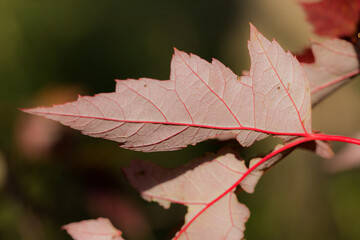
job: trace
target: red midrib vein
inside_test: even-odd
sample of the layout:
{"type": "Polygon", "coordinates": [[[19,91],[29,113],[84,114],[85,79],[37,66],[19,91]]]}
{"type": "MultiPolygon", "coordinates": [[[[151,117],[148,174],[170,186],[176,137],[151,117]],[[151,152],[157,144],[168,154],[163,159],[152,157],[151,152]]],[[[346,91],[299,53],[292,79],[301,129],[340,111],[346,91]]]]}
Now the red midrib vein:
{"type": "MultiPolygon", "coordinates": [[[[51,115],[69,117],[86,118],[90,119],[94,119],[106,121],[122,122],[127,123],[141,123],[169,125],[181,126],[185,126],[201,128],[205,128],[223,130],[249,130],[266,133],[267,134],[279,135],[298,136],[308,136],[309,134],[308,133],[300,132],[278,132],[267,130],[250,127],[243,127],[239,126],[233,127],[217,126],[201,124],[186,123],[172,122],[152,121],[138,120],[125,120],[109,118],[90,116],[76,115],[59,113],[43,112],[34,111],[34,110],[21,109],[19,110],[33,114],[45,116],[43,115],[51,115]]],[[[71,127],[71,124],[67,124],[70,125],[71,127]]]]}

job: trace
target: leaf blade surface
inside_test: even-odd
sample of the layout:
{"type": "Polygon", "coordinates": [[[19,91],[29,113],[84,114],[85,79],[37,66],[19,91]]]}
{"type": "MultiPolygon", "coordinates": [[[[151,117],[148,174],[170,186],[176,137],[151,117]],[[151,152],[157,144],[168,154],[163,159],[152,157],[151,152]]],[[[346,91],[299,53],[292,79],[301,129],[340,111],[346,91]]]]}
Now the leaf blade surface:
{"type": "MultiPolygon", "coordinates": [[[[238,202],[233,189],[217,201],[211,202],[236,182],[248,169],[245,165],[244,160],[237,156],[232,151],[224,150],[215,155],[209,155],[201,159],[194,160],[185,166],[173,169],[164,169],[150,162],[138,161],[133,161],[130,166],[123,168],[124,171],[131,184],[139,191],[144,199],[148,201],[155,201],[165,208],[169,208],[171,203],[177,203],[182,204],[188,207],[188,212],[185,217],[185,226],[191,222],[184,232],[178,233],[178,239],[243,239],[244,225],[250,215],[249,211],[245,205],[238,202]],[[206,211],[201,211],[207,207],[206,211]]],[[[256,184],[262,174],[262,171],[256,171],[247,176],[249,177],[239,185],[245,190],[249,192],[253,192],[256,184]]]]}
{"type": "Polygon", "coordinates": [[[123,240],[121,231],[116,229],[107,218],[99,218],[97,219],[86,220],[79,222],[71,223],[64,226],[63,227],[74,240],[123,240]]]}
{"type": "Polygon", "coordinates": [[[244,146],[250,146],[254,141],[262,139],[268,134],[298,136],[304,136],[311,132],[311,113],[310,90],[307,78],[302,68],[298,62],[289,52],[285,52],[275,40],[271,42],[261,35],[255,27],[251,25],[250,40],[248,46],[252,62],[249,76],[239,77],[221,63],[215,59],[210,63],[194,55],[175,50],[171,65],[170,80],[162,81],[145,78],[138,80],[117,80],[116,92],[99,94],[92,97],[80,97],[77,101],[51,107],[28,109],[23,111],[43,116],[55,120],[79,130],[84,134],[116,141],[124,148],[141,151],[163,151],[176,150],[211,138],[232,135],[244,146]]]}

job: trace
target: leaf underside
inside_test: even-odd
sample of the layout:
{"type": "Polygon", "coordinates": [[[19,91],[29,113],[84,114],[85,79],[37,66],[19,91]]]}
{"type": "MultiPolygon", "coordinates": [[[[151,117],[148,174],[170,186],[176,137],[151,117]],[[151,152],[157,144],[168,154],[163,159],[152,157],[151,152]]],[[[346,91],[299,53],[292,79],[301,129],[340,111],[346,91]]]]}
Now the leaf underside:
{"type": "Polygon", "coordinates": [[[111,140],[119,142],[121,147],[140,151],[165,151],[176,150],[208,139],[230,135],[236,137],[240,144],[244,146],[250,146],[254,141],[262,139],[269,134],[280,135],[284,137],[291,136],[301,136],[311,133],[311,110],[310,89],[307,77],[298,61],[289,53],[284,51],[276,41],[271,42],[261,35],[255,27],[251,25],[250,40],[248,44],[252,64],[248,76],[239,77],[221,63],[214,59],[211,64],[195,55],[189,55],[176,49],[172,60],[170,80],[162,81],[144,78],[137,80],[117,80],[116,91],[112,93],[103,93],[90,97],[80,97],[77,101],[46,108],[25,109],[24,111],[58,121],[79,130],[84,134],[111,140]]]}

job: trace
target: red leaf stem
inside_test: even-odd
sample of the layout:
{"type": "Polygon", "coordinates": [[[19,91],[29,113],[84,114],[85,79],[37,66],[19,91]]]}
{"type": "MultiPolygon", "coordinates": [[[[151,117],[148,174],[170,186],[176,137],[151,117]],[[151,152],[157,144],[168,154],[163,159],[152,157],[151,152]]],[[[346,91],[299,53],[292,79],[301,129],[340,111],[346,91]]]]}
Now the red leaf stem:
{"type": "Polygon", "coordinates": [[[360,145],[360,139],[353,138],[342,136],[336,135],[318,134],[310,134],[308,138],[315,140],[331,141],[335,141],[349,143],[353,144],[360,145]]]}

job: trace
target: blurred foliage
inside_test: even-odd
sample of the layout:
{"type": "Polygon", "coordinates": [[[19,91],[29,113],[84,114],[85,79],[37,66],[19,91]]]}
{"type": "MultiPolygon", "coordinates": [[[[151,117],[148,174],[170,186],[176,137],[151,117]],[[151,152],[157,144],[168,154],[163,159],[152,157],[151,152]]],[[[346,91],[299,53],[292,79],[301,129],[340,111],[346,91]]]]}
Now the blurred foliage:
{"type": "MultiPolygon", "coordinates": [[[[137,192],[131,188],[122,174],[121,167],[128,164],[131,159],[138,158],[155,162],[167,167],[182,165],[192,159],[220,148],[224,143],[209,141],[180,151],[164,153],[148,153],[132,152],[118,148],[115,143],[87,137],[57,124],[21,113],[17,108],[59,103],[75,99],[78,94],[90,94],[113,91],[115,86],[113,79],[148,77],[162,79],[168,79],[169,67],[173,47],[196,54],[208,60],[215,57],[238,73],[249,67],[249,58],[246,49],[249,21],[253,22],[269,38],[275,37],[284,46],[295,52],[306,46],[310,31],[298,6],[283,0],[226,1],[184,0],[167,1],[163,0],[62,0],[0,0],[0,80],[0,107],[1,111],[0,136],[0,239],[12,240],[71,239],[59,227],[68,223],[101,216],[111,218],[115,226],[123,230],[127,239],[170,239],[183,223],[184,208],[176,205],[165,211],[156,204],[143,201],[137,192]]],[[[360,179],[359,170],[330,176],[323,172],[319,159],[312,154],[301,152],[291,156],[266,174],[253,195],[240,194],[238,199],[248,205],[252,215],[247,225],[246,235],[248,239],[360,239],[359,221],[360,179]]],[[[321,117],[314,120],[316,126],[326,131],[347,134],[354,132],[360,121],[359,104],[359,84],[355,83],[330,98],[330,107],[326,107],[326,102],[315,111],[321,117]],[[344,115],[349,116],[338,130],[344,115]],[[331,117],[334,123],[327,123],[331,117]]],[[[247,159],[259,152],[265,154],[274,143],[268,141],[259,143],[242,153],[247,159]]]]}

